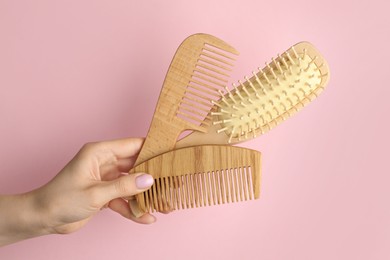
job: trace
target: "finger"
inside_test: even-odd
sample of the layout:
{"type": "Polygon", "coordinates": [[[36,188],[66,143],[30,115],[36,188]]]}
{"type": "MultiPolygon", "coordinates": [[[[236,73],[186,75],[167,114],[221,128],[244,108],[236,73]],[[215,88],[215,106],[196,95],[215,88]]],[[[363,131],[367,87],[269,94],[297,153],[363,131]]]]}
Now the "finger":
{"type": "Polygon", "coordinates": [[[135,174],[131,174],[124,176],[118,178],[114,180],[101,183],[98,188],[102,190],[96,193],[98,194],[100,202],[104,204],[116,198],[133,196],[139,193],[143,192],[151,187],[154,181],[153,177],[151,175],[144,173],[137,173],[135,174]]]}
{"type": "Polygon", "coordinates": [[[124,158],[128,158],[134,156],[138,154],[143,144],[144,140],[143,138],[127,138],[123,139],[119,139],[110,141],[105,141],[100,143],[101,149],[104,150],[109,150],[119,159],[124,158]]]}
{"type": "Polygon", "coordinates": [[[131,158],[122,159],[118,159],[115,163],[103,165],[104,166],[100,166],[100,171],[101,179],[105,181],[107,181],[115,179],[122,175],[124,174],[122,173],[128,173],[133,166],[136,158],[135,157],[131,157],[131,158]]]}
{"type": "Polygon", "coordinates": [[[129,158],[119,159],[117,163],[117,169],[121,172],[129,172],[133,167],[136,160],[136,157],[131,157],[129,158]]]}
{"type": "Polygon", "coordinates": [[[150,224],[155,222],[156,218],[152,215],[147,213],[142,216],[138,218],[133,215],[129,207],[128,203],[124,200],[120,198],[110,201],[110,202],[108,206],[110,209],[118,213],[124,217],[132,220],[135,222],[142,224],[150,224]]]}
{"type": "MultiPolygon", "coordinates": [[[[132,199],[130,199],[135,197],[130,197],[132,198],[129,198],[129,205],[130,209],[134,216],[138,218],[145,214],[145,213],[140,207],[136,200],[132,199]]],[[[169,214],[170,213],[174,210],[172,207],[168,206],[164,206],[164,210],[158,212],[165,214],[169,214]]],[[[165,199],[162,200],[164,205],[167,204],[165,199]]]]}
{"type": "Polygon", "coordinates": [[[169,210],[160,211],[160,213],[167,214],[171,213],[172,211],[173,213],[173,209],[169,209],[169,210]]]}
{"type": "Polygon", "coordinates": [[[116,169],[113,169],[108,172],[101,173],[101,180],[104,181],[111,181],[116,179],[122,176],[124,176],[124,174],[116,169]]]}

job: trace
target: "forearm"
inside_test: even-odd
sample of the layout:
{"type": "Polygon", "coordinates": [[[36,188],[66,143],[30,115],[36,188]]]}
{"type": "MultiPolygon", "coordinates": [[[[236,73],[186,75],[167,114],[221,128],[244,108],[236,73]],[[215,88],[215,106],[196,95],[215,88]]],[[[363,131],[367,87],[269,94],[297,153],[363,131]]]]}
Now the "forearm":
{"type": "Polygon", "coordinates": [[[34,193],[30,191],[30,193],[15,195],[0,195],[0,246],[6,245],[12,243],[22,240],[47,234],[49,233],[44,226],[44,224],[40,216],[34,193]]]}

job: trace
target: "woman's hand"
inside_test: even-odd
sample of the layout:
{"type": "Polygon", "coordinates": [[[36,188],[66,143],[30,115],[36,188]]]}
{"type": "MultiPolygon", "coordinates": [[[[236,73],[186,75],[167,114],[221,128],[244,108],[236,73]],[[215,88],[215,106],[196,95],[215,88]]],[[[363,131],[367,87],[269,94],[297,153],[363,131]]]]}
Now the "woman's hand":
{"type": "Polygon", "coordinates": [[[82,227],[100,210],[107,207],[125,217],[138,223],[147,224],[155,222],[155,217],[147,213],[139,218],[134,217],[125,198],[147,190],[153,183],[153,177],[144,173],[126,174],[132,168],[144,139],[130,138],[111,141],[86,144],[66,166],[47,184],[33,191],[20,195],[0,196],[0,245],[7,244],[31,237],[56,233],[64,234],[74,232],[82,227]]]}

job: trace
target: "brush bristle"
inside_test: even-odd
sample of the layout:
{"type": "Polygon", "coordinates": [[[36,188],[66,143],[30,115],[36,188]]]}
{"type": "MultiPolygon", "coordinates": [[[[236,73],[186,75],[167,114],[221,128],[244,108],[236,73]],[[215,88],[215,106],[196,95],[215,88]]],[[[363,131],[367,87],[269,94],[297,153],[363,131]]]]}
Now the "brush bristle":
{"type": "Polygon", "coordinates": [[[246,77],[244,82],[239,81],[237,86],[233,84],[233,89],[220,99],[217,104],[218,110],[210,114],[214,116],[213,125],[220,125],[219,133],[223,132],[229,137],[227,143],[243,141],[247,139],[256,137],[268,131],[289,117],[315,98],[323,90],[328,79],[328,71],[321,68],[327,66],[324,61],[317,53],[310,49],[310,55],[306,49],[312,47],[307,43],[303,43],[307,48],[301,48],[300,43],[291,48],[281,55],[274,59],[263,68],[254,73],[251,78],[246,77]]]}

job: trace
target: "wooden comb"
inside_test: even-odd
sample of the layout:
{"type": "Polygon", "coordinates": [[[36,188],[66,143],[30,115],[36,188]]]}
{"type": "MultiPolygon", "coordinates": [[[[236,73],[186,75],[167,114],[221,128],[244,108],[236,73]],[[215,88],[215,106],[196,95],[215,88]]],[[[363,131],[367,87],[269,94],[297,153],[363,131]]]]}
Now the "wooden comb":
{"type": "Polygon", "coordinates": [[[178,138],[181,133],[186,130],[195,130],[201,132],[206,132],[209,126],[205,119],[208,115],[210,110],[213,106],[212,101],[216,101],[220,98],[220,94],[225,88],[228,82],[229,74],[232,69],[234,58],[238,53],[234,48],[221,40],[213,36],[205,34],[195,34],[185,39],[178,48],[168,70],[147,136],[144,143],[135,165],[143,162],[152,157],[173,149],[178,138]]]}
{"type": "Polygon", "coordinates": [[[130,172],[147,172],[155,177],[155,182],[150,189],[140,194],[136,194],[136,200],[129,200],[134,215],[139,216],[148,212],[184,209],[235,202],[259,198],[260,190],[260,175],[261,153],[257,151],[238,147],[223,145],[202,145],[174,150],[164,153],[136,166],[130,172]]]}
{"type": "Polygon", "coordinates": [[[184,147],[201,144],[236,144],[263,134],[290,117],[316,98],[322,92],[329,80],[329,69],[326,61],[313,45],[307,42],[302,42],[295,45],[265,65],[263,69],[259,68],[259,72],[254,72],[251,78],[246,77],[244,82],[238,81],[239,86],[233,85],[233,90],[226,89],[227,93],[217,102],[211,101],[214,105],[210,112],[205,124],[210,125],[206,133],[195,131],[177,142],[176,148],[184,147]]]}

